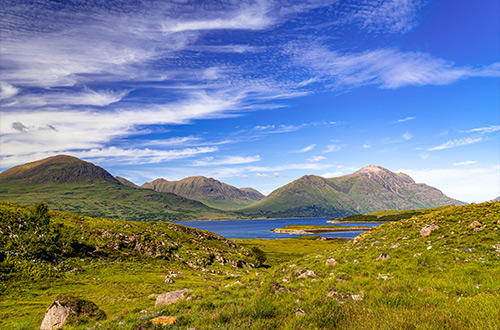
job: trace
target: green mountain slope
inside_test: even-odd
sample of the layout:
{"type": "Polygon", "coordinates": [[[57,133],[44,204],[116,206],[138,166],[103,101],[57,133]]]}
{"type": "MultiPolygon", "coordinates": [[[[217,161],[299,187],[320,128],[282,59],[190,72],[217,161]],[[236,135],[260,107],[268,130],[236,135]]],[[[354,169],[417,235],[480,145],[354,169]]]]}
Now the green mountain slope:
{"type": "Polygon", "coordinates": [[[394,173],[384,168],[371,165],[349,175],[328,179],[312,175],[307,175],[276,190],[259,202],[239,210],[243,214],[258,217],[318,217],[322,216],[341,217],[356,214],[360,214],[390,209],[400,210],[407,209],[430,208],[445,205],[464,203],[445,196],[438,189],[422,184],[415,183],[408,175],[401,173],[394,173]]]}
{"type": "Polygon", "coordinates": [[[70,156],[61,155],[14,167],[0,174],[0,200],[29,205],[33,205],[39,201],[44,201],[53,209],[84,214],[89,216],[119,218],[129,220],[192,220],[225,219],[234,218],[235,215],[211,208],[199,202],[169,193],[164,193],[127,186],[122,184],[102,168],[70,156]]]}
{"type": "Polygon", "coordinates": [[[243,207],[254,203],[264,198],[264,195],[252,188],[245,188],[239,189],[233,186],[221,182],[212,178],[208,178],[201,176],[196,176],[183,179],[179,181],[168,181],[164,179],[159,179],[143,184],[141,188],[146,188],[161,192],[168,192],[199,201],[209,206],[221,209],[229,210],[243,207]]]}

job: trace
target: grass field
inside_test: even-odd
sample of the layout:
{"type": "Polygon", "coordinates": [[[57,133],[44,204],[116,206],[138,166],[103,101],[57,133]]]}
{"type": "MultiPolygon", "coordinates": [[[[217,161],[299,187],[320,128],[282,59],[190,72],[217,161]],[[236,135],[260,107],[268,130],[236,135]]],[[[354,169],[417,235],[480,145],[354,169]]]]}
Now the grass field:
{"type": "MultiPolygon", "coordinates": [[[[234,240],[238,247],[226,248],[232,255],[251,260],[252,256],[243,252],[256,246],[267,254],[265,267],[251,269],[217,263],[207,266],[208,272],[191,268],[184,261],[145,257],[100,259],[88,257],[68,260],[68,267],[40,279],[12,275],[4,284],[0,304],[0,329],[35,329],[39,326],[45,310],[58,294],[71,294],[93,301],[106,312],[107,318],[100,329],[155,329],[143,316],[158,311],[163,315],[176,316],[179,321],[167,329],[352,329],[500,329],[500,202],[446,208],[430,213],[382,225],[347,242],[340,240],[315,241],[315,237],[273,240],[234,240]],[[193,289],[187,299],[163,308],[153,308],[157,294],[181,288],[193,289]],[[163,279],[170,272],[176,273],[173,284],[164,283],[163,279]],[[421,236],[421,229],[433,225],[429,236],[421,236]],[[391,258],[376,260],[385,251],[391,258]]],[[[186,262],[189,255],[201,251],[205,245],[192,245],[181,252],[186,262]]],[[[93,227],[107,226],[105,221],[96,223],[92,219],[93,227]]],[[[87,324],[75,328],[84,330],[94,324],[87,324]]],[[[188,236],[176,238],[188,243],[188,236]]],[[[5,257],[1,266],[5,268],[5,257]]]]}

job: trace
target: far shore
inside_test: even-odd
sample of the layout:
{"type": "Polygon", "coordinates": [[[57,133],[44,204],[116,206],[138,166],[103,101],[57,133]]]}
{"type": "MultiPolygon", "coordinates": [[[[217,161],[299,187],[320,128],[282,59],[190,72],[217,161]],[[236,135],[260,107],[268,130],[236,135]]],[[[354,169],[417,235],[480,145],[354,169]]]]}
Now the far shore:
{"type": "Polygon", "coordinates": [[[318,225],[320,226],[308,225],[289,225],[282,228],[277,228],[270,231],[277,233],[282,233],[298,235],[303,234],[315,234],[333,232],[358,231],[368,231],[374,228],[373,227],[365,226],[355,226],[351,227],[331,225],[332,226],[326,226],[318,225]]]}

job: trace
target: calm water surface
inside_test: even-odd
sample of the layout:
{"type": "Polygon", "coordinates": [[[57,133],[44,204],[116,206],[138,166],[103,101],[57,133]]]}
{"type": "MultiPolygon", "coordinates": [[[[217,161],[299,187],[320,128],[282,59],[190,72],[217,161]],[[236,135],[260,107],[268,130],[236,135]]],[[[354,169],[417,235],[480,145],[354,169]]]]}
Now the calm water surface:
{"type": "MultiPolygon", "coordinates": [[[[226,238],[245,239],[256,238],[269,239],[288,238],[302,236],[302,235],[279,234],[271,232],[272,229],[284,227],[287,225],[327,225],[330,218],[303,218],[301,219],[288,219],[256,220],[232,220],[210,221],[189,221],[175,222],[183,225],[203,230],[207,230],[218,234],[226,238]]],[[[348,231],[344,232],[321,233],[321,236],[326,237],[349,238],[353,238],[361,233],[360,231],[348,231]]],[[[347,223],[345,224],[338,224],[344,226],[369,226],[374,227],[381,223],[347,223]]]]}

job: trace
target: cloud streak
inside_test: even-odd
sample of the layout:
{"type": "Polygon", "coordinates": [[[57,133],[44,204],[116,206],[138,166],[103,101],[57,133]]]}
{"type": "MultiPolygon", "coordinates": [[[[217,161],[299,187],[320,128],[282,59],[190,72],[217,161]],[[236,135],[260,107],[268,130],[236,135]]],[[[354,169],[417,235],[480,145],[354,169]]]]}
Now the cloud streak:
{"type": "Polygon", "coordinates": [[[448,149],[457,147],[464,146],[476,143],[483,141],[482,137],[475,138],[469,137],[466,138],[450,140],[440,145],[426,149],[429,151],[432,151],[448,149]]]}

